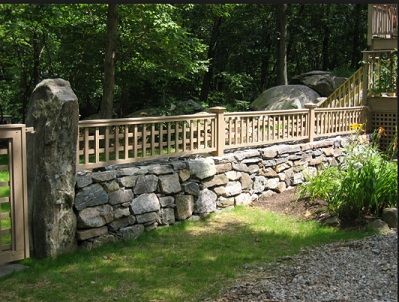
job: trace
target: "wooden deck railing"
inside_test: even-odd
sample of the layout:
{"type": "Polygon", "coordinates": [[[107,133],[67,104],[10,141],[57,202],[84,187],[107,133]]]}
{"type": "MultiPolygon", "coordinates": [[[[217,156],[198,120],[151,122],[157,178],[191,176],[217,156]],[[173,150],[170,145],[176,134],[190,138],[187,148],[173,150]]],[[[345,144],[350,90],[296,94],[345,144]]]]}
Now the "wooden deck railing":
{"type": "Polygon", "coordinates": [[[210,113],[191,115],[103,120],[79,121],[78,151],[77,156],[78,170],[102,167],[113,164],[130,163],[145,159],[153,159],[163,157],[179,156],[203,153],[210,153],[221,156],[225,149],[230,149],[242,147],[257,146],[286,141],[312,140],[320,136],[345,134],[353,132],[352,124],[361,124],[366,122],[365,107],[361,106],[340,108],[319,108],[314,104],[307,104],[305,109],[276,111],[234,112],[225,113],[223,107],[215,107],[210,109],[210,113]]]}
{"type": "Polygon", "coordinates": [[[397,53],[392,50],[377,50],[373,51],[363,51],[363,61],[365,65],[365,71],[367,83],[367,95],[378,93],[396,91],[397,62],[397,53]]]}
{"type": "Polygon", "coordinates": [[[362,66],[349,78],[342,84],[329,96],[323,101],[319,103],[319,107],[324,108],[351,107],[354,107],[364,105],[363,87],[364,89],[364,67],[362,66]]]}
{"type": "Polygon", "coordinates": [[[390,39],[397,36],[398,30],[397,9],[397,5],[393,4],[373,4],[371,11],[371,33],[372,37],[386,38],[390,39]]]}

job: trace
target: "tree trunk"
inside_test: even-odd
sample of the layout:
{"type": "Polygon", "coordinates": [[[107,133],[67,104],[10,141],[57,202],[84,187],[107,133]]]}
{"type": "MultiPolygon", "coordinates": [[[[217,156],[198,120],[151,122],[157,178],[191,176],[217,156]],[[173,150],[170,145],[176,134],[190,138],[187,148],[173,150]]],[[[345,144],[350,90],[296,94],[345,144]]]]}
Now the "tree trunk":
{"type": "Polygon", "coordinates": [[[360,61],[360,52],[359,43],[360,45],[359,39],[360,35],[359,24],[361,22],[360,18],[361,14],[361,6],[360,4],[356,4],[354,5],[353,16],[354,27],[353,38],[353,45],[351,59],[351,66],[356,69],[359,59],[360,61]]]}
{"type": "Polygon", "coordinates": [[[211,83],[213,75],[214,63],[214,57],[215,59],[217,41],[219,36],[220,31],[220,27],[222,23],[222,17],[217,17],[217,19],[215,20],[212,28],[210,41],[208,51],[208,60],[210,60],[209,67],[208,65],[208,70],[204,75],[202,83],[200,98],[201,101],[206,101],[208,98],[211,83]]]}
{"type": "Polygon", "coordinates": [[[277,51],[278,49],[277,56],[277,85],[288,85],[287,68],[287,18],[286,14],[287,10],[287,4],[279,4],[277,7],[277,20],[278,46],[277,51]]]}
{"type": "Polygon", "coordinates": [[[325,7],[325,16],[326,22],[324,25],[323,37],[322,48],[322,70],[327,70],[329,67],[329,42],[330,34],[329,21],[330,4],[326,4],[325,7]]]}
{"type": "Polygon", "coordinates": [[[100,116],[103,118],[112,118],[113,112],[113,101],[115,81],[115,53],[117,33],[117,5],[113,3],[108,4],[107,25],[106,50],[105,48],[104,74],[103,93],[102,101],[100,108],[100,116]]]}

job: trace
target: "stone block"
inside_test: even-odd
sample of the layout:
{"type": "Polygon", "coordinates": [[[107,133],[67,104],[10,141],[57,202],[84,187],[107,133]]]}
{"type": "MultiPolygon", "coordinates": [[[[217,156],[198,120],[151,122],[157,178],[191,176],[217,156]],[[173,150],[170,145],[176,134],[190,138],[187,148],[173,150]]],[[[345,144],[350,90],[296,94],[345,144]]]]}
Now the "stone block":
{"type": "Polygon", "coordinates": [[[198,178],[199,179],[204,179],[212,176],[216,174],[216,168],[214,162],[211,158],[204,158],[200,159],[190,160],[188,163],[191,175],[198,178]]]}
{"type": "Polygon", "coordinates": [[[103,182],[112,180],[116,178],[116,172],[113,170],[109,171],[96,172],[92,173],[92,178],[94,182],[103,182]]]}
{"type": "Polygon", "coordinates": [[[185,193],[190,194],[196,196],[198,196],[200,191],[200,188],[198,183],[194,182],[188,182],[183,184],[182,183],[183,190],[185,193]]]}
{"type": "Polygon", "coordinates": [[[249,172],[248,166],[246,164],[240,163],[233,163],[232,166],[233,170],[241,172],[249,172]]]}
{"type": "Polygon", "coordinates": [[[130,216],[125,217],[115,220],[108,225],[110,230],[110,231],[115,232],[120,229],[130,225],[133,225],[136,221],[135,217],[132,215],[128,215],[130,216]]]}
{"type": "Polygon", "coordinates": [[[217,195],[213,192],[207,189],[205,189],[201,191],[196,201],[194,202],[195,206],[194,208],[195,210],[194,212],[198,214],[214,212],[216,209],[216,203],[217,195]]]}
{"type": "Polygon", "coordinates": [[[120,204],[125,202],[129,202],[133,200],[133,193],[131,189],[120,189],[117,191],[115,191],[109,194],[109,203],[112,205],[120,204]]]}
{"type": "Polygon", "coordinates": [[[189,195],[177,195],[176,198],[176,210],[175,208],[176,214],[176,219],[179,220],[184,220],[190,217],[192,214],[194,210],[194,200],[193,196],[189,195]]]}
{"type": "Polygon", "coordinates": [[[75,208],[80,211],[81,210],[87,207],[90,207],[99,205],[104,204],[108,202],[108,195],[101,185],[99,184],[92,184],[84,188],[76,194],[75,199],[75,208]]]}
{"type": "Polygon", "coordinates": [[[144,226],[140,224],[135,224],[137,225],[134,225],[120,229],[119,232],[121,235],[122,239],[126,240],[130,240],[137,239],[144,231],[144,226]]]}
{"type": "Polygon", "coordinates": [[[162,208],[160,212],[160,220],[162,225],[167,225],[174,224],[175,222],[175,218],[174,209],[172,208],[162,208]]]}
{"type": "Polygon", "coordinates": [[[230,163],[222,163],[224,164],[219,164],[215,166],[216,170],[216,173],[222,173],[227,172],[232,170],[232,164],[230,163]]]}
{"type": "Polygon", "coordinates": [[[241,172],[233,171],[229,171],[225,173],[225,174],[229,181],[230,180],[234,181],[240,179],[241,175],[241,172]]]}
{"type": "Polygon", "coordinates": [[[132,212],[136,215],[160,210],[160,204],[157,196],[153,193],[144,193],[144,194],[137,196],[139,197],[134,198],[131,204],[131,208],[132,212]]]}
{"type": "Polygon", "coordinates": [[[258,193],[263,192],[266,187],[267,183],[267,179],[263,176],[255,176],[254,181],[253,188],[255,193],[258,193]]]}
{"type": "Polygon", "coordinates": [[[234,196],[240,194],[242,191],[242,187],[240,182],[236,181],[229,181],[225,187],[225,192],[226,197],[234,196]]]}
{"type": "Polygon", "coordinates": [[[79,174],[79,172],[76,176],[76,185],[78,188],[82,188],[87,186],[93,183],[93,181],[91,175],[92,174],[79,174]]]}
{"type": "Polygon", "coordinates": [[[227,176],[223,174],[218,174],[214,176],[209,180],[204,182],[203,181],[203,185],[208,188],[216,186],[224,185],[228,183],[229,180],[227,176]]]}
{"type": "Polygon", "coordinates": [[[146,225],[156,223],[154,222],[160,223],[160,217],[158,212],[148,212],[150,213],[139,214],[141,215],[136,215],[136,217],[137,223],[146,225]]]}
{"type": "Polygon", "coordinates": [[[171,174],[175,171],[168,165],[154,165],[150,167],[149,166],[148,173],[158,175],[171,174]]]}
{"type": "Polygon", "coordinates": [[[269,178],[267,181],[266,188],[269,189],[276,189],[280,181],[278,177],[274,177],[276,178],[269,178]]]}
{"type": "Polygon", "coordinates": [[[187,181],[190,177],[190,170],[186,169],[183,169],[178,172],[178,173],[180,181],[183,182],[187,181]]]}
{"type": "Polygon", "coordinates": [[[93,228],[85,230],[78,230],[76,234],[77,235],[77,239],[81,241],[96,237],[107,234],[108,233],[108,229],[107,226],[103,226],[98,228],[93,228]]]}
{"type": "Polygon", "coordinates": [[[172,174],[170,175],[163,175],[159,176],[159,183],[161,191],[166,194],[172,194],[177,193],[181,191],[181,186],[179,180],[179,178],[177,174],[172,174]]]}
{"type": "Polygon", "coordinates": [[[130,215],[130,211],[128,207],[124,207],[126,208],[120,208],[114,209],[113,213],[114,215],[114,219],[119,219],[123,217],[126,217],[130,215]]]}
{"type": "Polygon", "coordinates": [[[133,175],[129,176],[124,176],[120,178],[118,178],[118,182],[119,182],[121,186],[129,188],[134,187],[136,183],[138,176],[136,175],[133,175]]]}
{"type": "Polygon", "coordinates": [[[113,220],[113,208],[109,205],[105,204],[100,206],[86,208],[78,212],[77,218],[78,224],[78,228],[84,229],[85,228],[95,228],[103,226],[113,220]]]}
{"type": "Polygon", "coordinates": [[[242,193],[235,197],[235,204],[238,205],[247,205],[251,204],[252,200],[251,195],[248,193],[242,193]]]}
{"type": "Polygon", "coordinates": [[[161,207],[165,208],[166,207],[175,207],[175,198],[172,196],[166,196],[164,197],[160,197],[159,199],[161,207]]]}
{"type": "Polygon", "coordinates": [[[108,193],[113,192],[119,190],[119,186],[117,182],[114,180],[113,180],[109,182],[105,182],[102,184],[104,188],[108,193]]]}
{"type": "Polygon", "coordinates": [[[136,194],[151,193],[156,191],[158,184],[158,177],[154,175],[139,175],[137,179],[134,189],[134,193],[136,194]]]}
{"type": "Polygon", "coordinates": [[[252,187],[253,182],[250,176],[246,173],[242,173],[241,176],[240,180],[241,186],[243,190],[251,189],[252,187]]]}

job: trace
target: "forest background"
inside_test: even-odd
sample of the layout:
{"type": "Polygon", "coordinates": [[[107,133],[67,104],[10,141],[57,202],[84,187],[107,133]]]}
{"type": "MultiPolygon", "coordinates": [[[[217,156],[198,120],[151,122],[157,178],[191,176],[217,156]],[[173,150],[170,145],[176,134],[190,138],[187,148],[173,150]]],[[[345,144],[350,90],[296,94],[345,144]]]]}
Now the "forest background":
{"type": "Polygon", "coordinates": [[[288,84],[293,76],[313,70],[327,70],[338,76],[350,76],[361,63],[361,51],[367,47],[367,4],[291,4],[285,5],[239,4],[208,5],[204,4],[143,4],[109,5],[103,4],[31,5],[0,4],[0,113],[12,115],[14,121],[24,122],[28,100],[35,86],[43,79],[59,77],[69,81],[78,98],[82,118],[93,117],[123,117],[144,108],[157,108],[161,114],[172,114],[191,99],[206,108],[217,105],[225,105],[230,112],[247,110],[250,103],[265,89],[281,84],[288,84]]]}

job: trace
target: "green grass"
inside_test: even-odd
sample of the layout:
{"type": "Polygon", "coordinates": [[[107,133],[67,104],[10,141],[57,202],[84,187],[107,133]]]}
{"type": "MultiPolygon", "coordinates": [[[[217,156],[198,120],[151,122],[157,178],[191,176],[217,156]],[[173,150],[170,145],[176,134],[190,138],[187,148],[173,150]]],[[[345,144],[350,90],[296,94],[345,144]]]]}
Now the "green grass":
{"type": "Polygon", "coordinates": [[[0,279],[0,301],[198,301],[206,297],[215,296],[221,288],[243,271],[243,265],[273,261],[282,256],[297,253],[301,248],[339,240],[360,238],[369,234],[361,231],[345,231],[321,226],[315,222],[300,222],[286,216],[275,214],[258,209],[238,207],[232,211],[214,215],[203,221],[187,222],[167,228],[161,228],[145,234],[135,241],[121,242],[107,245],[92,251],[80,251],[54,259],[34,260],[25,260],[24,263],[30,266],[28,270],[0,279]]]}
{"type": "MultiPolygon", "coordinates": [[[[9,218],[7,219],[0,219],[0,229],[9,229],[11,226],[11,219],[9,218]]],[[[11,235],[2,235],[4,236],[0,236],[0,245],[7,245],[11,243],[11,235]]],[[[9,175],[8,171],[0,171],[0,182],[7,182],[9,179],[9,175]]],[[[9,196],[10,192],[10,188],[8,187],[0,187],[0,197],[4,197],[9,196]]],[[[5,213],[10,212],[10,204],[0,204],[0,213],[5,213]]]]}

